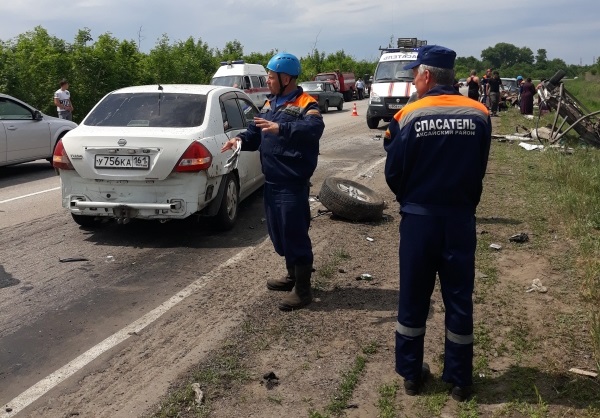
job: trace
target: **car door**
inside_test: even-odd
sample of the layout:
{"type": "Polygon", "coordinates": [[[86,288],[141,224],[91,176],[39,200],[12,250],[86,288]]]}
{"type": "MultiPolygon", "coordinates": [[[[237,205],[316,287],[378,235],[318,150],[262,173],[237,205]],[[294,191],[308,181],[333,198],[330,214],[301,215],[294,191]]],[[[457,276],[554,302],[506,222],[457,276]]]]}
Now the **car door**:
{"type": "Polygon", "coordinates": [[[6,138],[6,162],[9,163],[25,161],[31,161],[42,158],[47,158],[51,155],[52,151],[50,130],[47,122],[43,120],[35,120],[33,111],[20,103],[14,101],[7,98],[0,98],[0,118],[4,127],[6,138]]]}
{"type": "Polygon", "coordinates": [[[4,124],[2,120],[0,118],[0,166],[6,164],[6,136],[4,124]]]}
{"type": "MultiPolygon", "coordinates": [[[[249,182],[250,180],[250,186],[263,177],[260,159],[260,154],[257,150],[256,152],[247,152],[249,182]]],[[[258,109],[253,104],[245,98],[239,96],[238,100],[239,106],[241,111],[245,126],[246,129],[250,123],[253,122],[254,118],[259,115],[258,109]]]]}
{"type": "MultiPolygon", "coordinates": [[[[224,131],[229,139],[233,138],[246,129],[246,123],[243,117],[235,94],[225,94],[220,100],[221,109],[223,120],[224,131]]],[[[240,194],[253,175],[251,167],[253,156],[250,154],[258,154],[258,152],[249,152],[245,151],[240,153],[237,166],[240,183],[240,194]]]]}

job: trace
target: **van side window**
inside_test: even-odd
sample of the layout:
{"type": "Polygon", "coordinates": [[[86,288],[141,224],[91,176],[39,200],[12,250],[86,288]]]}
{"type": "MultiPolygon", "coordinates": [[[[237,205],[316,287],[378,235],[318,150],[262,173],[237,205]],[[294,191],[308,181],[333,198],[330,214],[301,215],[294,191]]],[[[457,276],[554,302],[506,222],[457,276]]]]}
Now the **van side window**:
{"type": "Polygon", "coordinates": [[[251,87],[250,81],[250,77],[248,76],[244,76],[243,82],[243,86],[242,89],[250,89],[251,87]]]}
{"type": "Polygon", "coordinates": [[[260,86],[263,87],[267,87],[266,77],[265,76],[261,76],[259,77],[260,79],[260,86]]]}
{"type": "Polygon", "coordinates": [[[244,129],[245,125],[240,112],[236,99],[232,98],[226,100],[222,102],[222,113],[224,110],[224,127],[225,131],[232,129],[244,129]]]}
{"type": "Polygon", "coordinates": [[[258,76],[251,76],[252,88],[256,88],[260,87],[260,81],[258,76]]]}

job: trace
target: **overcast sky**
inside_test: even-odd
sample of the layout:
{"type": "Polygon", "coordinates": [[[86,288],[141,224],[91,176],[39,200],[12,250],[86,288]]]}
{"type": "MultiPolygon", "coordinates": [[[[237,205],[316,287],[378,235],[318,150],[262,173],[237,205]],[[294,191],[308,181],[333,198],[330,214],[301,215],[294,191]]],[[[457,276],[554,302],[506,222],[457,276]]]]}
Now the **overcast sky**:
{"type": "Polygon", "coordinates": [[[140,41],[141,50],[147,53],[164,33],[172,42],[189,38],[200,39],[212,48],[222,49],[227,41],[238,40],[246,53],[275,50],[290,52],[300,57],[306,56],[314,47],[327,54],[342,50],[356,59],[376,60],[379,56],[378,46],[386,46],[392,37],[414,37],[454,49],[460,57],[473,56],[480,59],[482,50],[501,42],[529,48],[536,54],[538,49],[546,49],[548,59],[561,58],[569,64],[593,64],[600,54],[600,0],[526,0],[470,1],[425,0],[411,1],[376,0],[140,0],[73,0],[66,2],[51,0],[0,0],[0,40],[6,41],[42,25],[51,35],[72,43],[79,29],[89,28],[94,39],[106,32],[121,40],[140,41]]]}

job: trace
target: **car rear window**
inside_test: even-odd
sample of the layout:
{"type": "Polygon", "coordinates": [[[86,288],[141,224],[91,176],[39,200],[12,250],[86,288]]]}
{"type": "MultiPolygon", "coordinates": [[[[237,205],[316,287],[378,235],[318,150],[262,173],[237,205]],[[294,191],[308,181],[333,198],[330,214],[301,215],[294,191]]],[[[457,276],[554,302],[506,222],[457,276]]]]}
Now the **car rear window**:
{"type": "Polygon", "coordinates": [[[101,101],[83,121],[83,125],[94,126],[133,127],[166,127],[181,128],[198,126],[202,124],[206,109],[206,95],[182,93],[167,93],[157,92],[155,93],[120,93],[110,94],[101,101]]]}

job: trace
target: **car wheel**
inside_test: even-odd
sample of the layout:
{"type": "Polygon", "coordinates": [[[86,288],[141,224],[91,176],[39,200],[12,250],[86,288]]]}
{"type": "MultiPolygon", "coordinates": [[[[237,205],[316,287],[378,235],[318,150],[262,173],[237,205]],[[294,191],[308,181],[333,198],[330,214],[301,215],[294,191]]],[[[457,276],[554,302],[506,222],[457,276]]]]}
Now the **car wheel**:
{"type": "Polygon", "coordinates": [[[377,220],[382,217],[384,205],[384,201],[374,191],[363,185],[350,180],[333,177],[327,177],[323,183],[319,195],[319,199],[322,204],[335,215],[354,221],[377,220]]]}
{"type": "Polygon", "coordinates": [[[377,129],[378,127],[379,122],[379,118],[373,117],[367,117],[366,122],[367,120],[367,124],[370,129],[377,129]]]}
{"type": "Polygon", "coordinates": [[[321,113],[327,113],[328,111],[329,106],[329,102],[326,100],[323,107],[321,111],[321,113]]]}
{"type": "Polygon", "coordinates": [[[344,103],[343,99],[340,99],[339,103],[338,104],[337,109],[338,111],[342,111],[343,109],[343,103],[344,103]]]}
{"type": "Polygon", "coordinates": [[[226,182],[219,210],[216,216],[216,218],[219,228],[223,230],[228,230],[232,229],[237,219],[239,200],[239,191],[238,184],[234,175],[230,173],[222,180],[226,182]]]}
{"type": "Polygon", "coordinates": [[[95,227],[96,226],[100,225],[101,221],[99,220],[94,216],[77,215],[72,213],[71,214],[72,218],[74,222],[80,226],[87,228],[95,227]]]}

